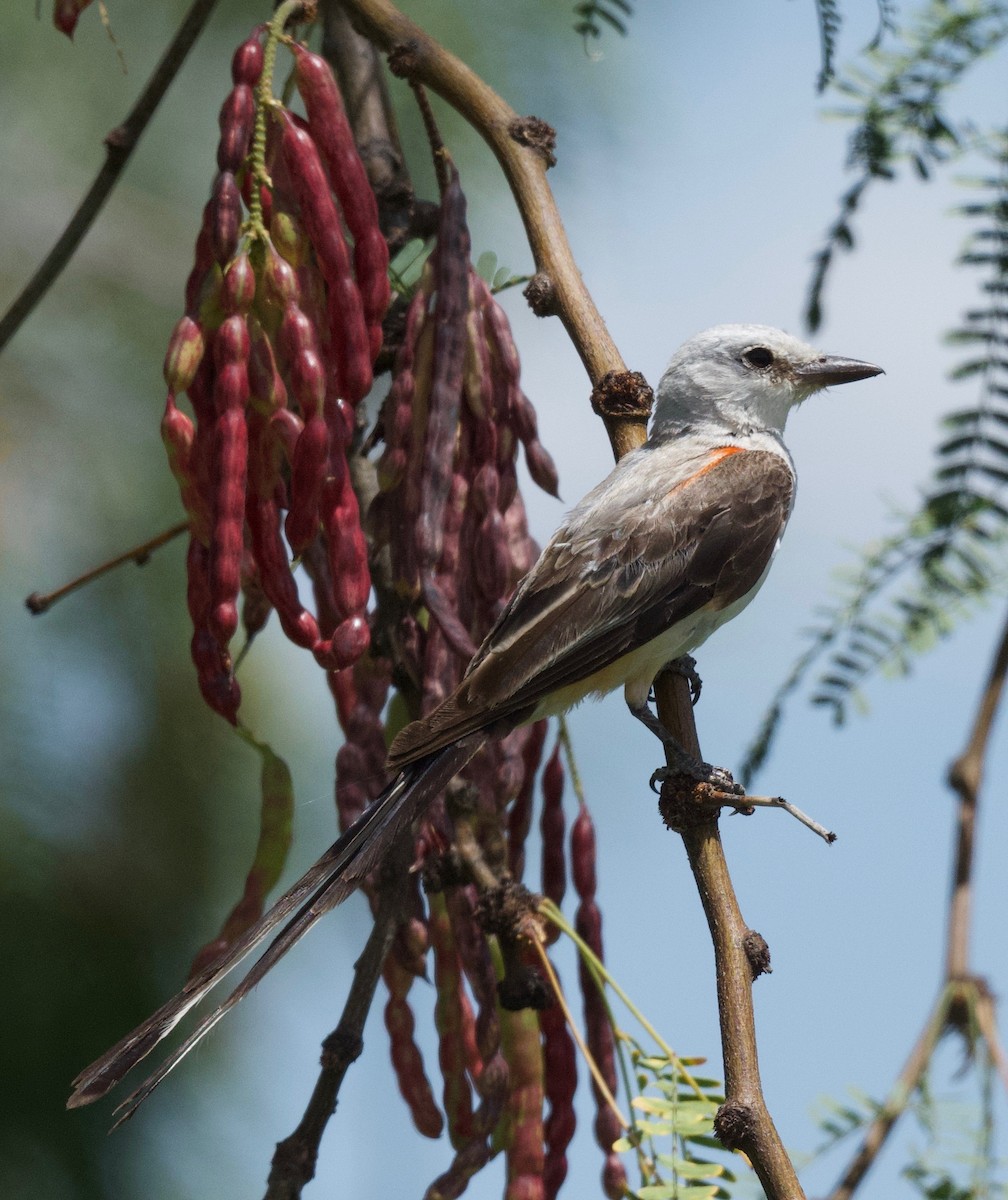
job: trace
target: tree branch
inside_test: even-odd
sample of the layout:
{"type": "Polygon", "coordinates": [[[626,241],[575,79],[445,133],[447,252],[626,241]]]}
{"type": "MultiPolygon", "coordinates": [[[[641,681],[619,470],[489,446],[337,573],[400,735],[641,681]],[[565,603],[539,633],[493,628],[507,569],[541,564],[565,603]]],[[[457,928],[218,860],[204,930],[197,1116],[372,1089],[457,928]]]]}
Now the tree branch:
{"type": "MultiPolygon", "coordinates": [[[[584,364],[593,386],[599,386],[611,373],[626,374],[626,366],[587,289],[576,265],[545,173],[552,161],[552,130],[538,119],[521,117],[463,62],[438,44],[386,0],[342,0],[355,26],[389,54],[393,72],[423,83],[457,110],[488,143],[508,180],[521,215],[538,272],[527,294],[537,314],[559,316],[584,364]]],[[[615,415],[608,411],[602,414],[617,458],[643,443],[647,412],[615,415]]]]}
{"type": "MultiPolygon", "coordinates": [[[[264,1200],[297,1200],[306,1184],[314,1177],[320,1143],[329,1120],[335,1111],[340,1087],[348,1069],[363,1051],[363,1031],[386,956],[392,943],[401,914],[401,887],[397,887],[390,875],[380,892],[381,900],[367,943],[354,968],[354,978],[338,1026],[322,1043],[321,1068],[314,1090],[298,1127],[276,1146],[264,1200]]],[[[404,854],[398,853],[392,860],[401,873],[409,870],[404,854]]]]}
{"type": "Polygon", "coordinates": [[[106,159],[96,178],[65,229],[34,275],[0,321],[0,351],[6,345],[67,264],[93,223],[118,180],[143,132],[210,16],[217,0],[195,0],[135,104],[123,122],[105,137],[106,159]]]}
{"type": "MultiPolygon", "coordinates": [[[[737,901],[720,838],[717,817],[698,810],[697,819],[679,828],[708,922],[713,944],[724,1069],[725,1099],[715,1121],[715,1133],[728,1148],[741,1150],[747,1155],[768,1197],[774,1200],[803,1200],[805,1195],[764,1100],[759,1072],[752,991],[753,980],[770,966],[765,940],[746,926],[737,901]]],[[[689,682],[681,673],[664,672],[655,683],[659,719],[686,751],[700,759],[701,753],[693,715],[689,682]]]]}

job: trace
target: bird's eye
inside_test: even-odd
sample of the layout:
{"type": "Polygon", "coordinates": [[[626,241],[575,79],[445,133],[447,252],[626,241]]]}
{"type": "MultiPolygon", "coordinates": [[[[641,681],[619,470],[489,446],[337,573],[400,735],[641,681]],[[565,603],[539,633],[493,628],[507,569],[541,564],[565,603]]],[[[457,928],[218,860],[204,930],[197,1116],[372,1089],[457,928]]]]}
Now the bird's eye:
{"type": "Polygon", "coordinates": [[[742,356],[743,362],[748,366],[755,369],[763,370],[771,366],[775,361],[773,352],[769,348],[762,346],[755,346],[745,351],[742,356]]]}

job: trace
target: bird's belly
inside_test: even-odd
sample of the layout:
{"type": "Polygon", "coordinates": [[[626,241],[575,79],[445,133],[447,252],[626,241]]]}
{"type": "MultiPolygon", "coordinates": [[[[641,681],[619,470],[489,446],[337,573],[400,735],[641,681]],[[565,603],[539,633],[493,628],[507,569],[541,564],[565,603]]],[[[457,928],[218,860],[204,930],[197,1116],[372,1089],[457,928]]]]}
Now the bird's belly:
{"type": "Polygon", "coordinates": [[[722,609],[705,606],[677,622],[662,633],[585,678],[551,693],[538,704],[530,720],[561,714],[591,695],[602,696],[620,687],[624,688],[628,704],[639,706],[646,703],[653,680],[667,663],[698,648],[715,630],[738,614],[753,598],[763,583],[769,570],[770,563],[752,589],[738,600],[722,609]]]}

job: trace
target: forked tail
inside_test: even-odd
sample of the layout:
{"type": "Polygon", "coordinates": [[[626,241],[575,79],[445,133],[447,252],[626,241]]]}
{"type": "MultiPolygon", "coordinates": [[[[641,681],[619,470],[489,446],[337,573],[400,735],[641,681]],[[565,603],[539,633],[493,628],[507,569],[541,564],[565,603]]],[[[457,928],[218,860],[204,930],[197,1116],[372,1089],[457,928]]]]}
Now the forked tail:
{"type": "Polygon", "coordinates": [[[328,911],[356,890],[400,835],[406,831],[482,745],[484,736],[476,733],[406,767],[400,775],[295,884],[271,908],[223,954],[186,983],[181,991],[86,1069],[74,1081],[68,1108],[80,1107],[101,1098],[164,1039],[209,992],[279,926],[283,926],[241,982],[220,1005],[205,1017],[193,1032],[119,1108],[116,1126],[127,1120],[154,1089],[219,1020],[253,988],[297,941],[328,911]]]}

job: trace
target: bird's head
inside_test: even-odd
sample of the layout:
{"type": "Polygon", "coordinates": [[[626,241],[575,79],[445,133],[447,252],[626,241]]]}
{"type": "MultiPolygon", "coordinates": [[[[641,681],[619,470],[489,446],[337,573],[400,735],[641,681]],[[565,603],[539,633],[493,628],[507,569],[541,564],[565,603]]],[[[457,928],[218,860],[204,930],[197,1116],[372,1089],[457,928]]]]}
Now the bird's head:
{"type": "Polygon", "coordinates": [[[789,411],[814,393],[829,386],[864,379],[882,373],[881,367],[859,360],[825,354],[783,331],[765,325],[718,325],[687,340],[673,356],[659,384],[652,432],[671,433],[712,425],[739,431],[763,430],[781,435],[789,411]]]}

